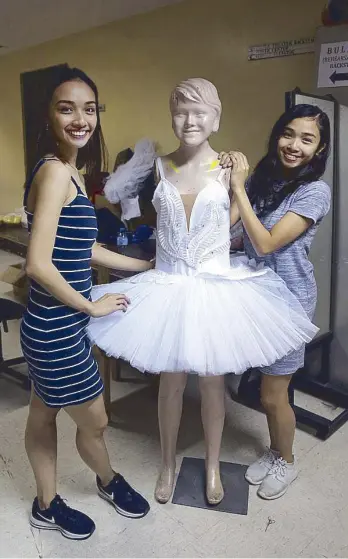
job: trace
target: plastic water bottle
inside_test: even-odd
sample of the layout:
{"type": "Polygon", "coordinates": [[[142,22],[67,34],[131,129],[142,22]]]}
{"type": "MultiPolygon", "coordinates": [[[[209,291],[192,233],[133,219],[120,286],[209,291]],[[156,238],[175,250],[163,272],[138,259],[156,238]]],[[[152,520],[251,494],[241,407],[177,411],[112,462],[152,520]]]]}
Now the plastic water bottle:
{"type": "Polygon", "coordinates": [[[122,250],[122,249],[128,245],[128,239],[127,232],[125,228],[121,228],[118,233],[117,238],[117,247],[122,250]]]}

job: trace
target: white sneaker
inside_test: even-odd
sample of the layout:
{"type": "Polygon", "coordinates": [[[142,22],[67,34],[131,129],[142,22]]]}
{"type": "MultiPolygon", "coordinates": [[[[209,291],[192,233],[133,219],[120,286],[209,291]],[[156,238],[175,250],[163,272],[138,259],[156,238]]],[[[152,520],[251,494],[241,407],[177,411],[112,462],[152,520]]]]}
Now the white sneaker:
{"type": "Polygon", "coordinates": [[[279,452],[268,448],[267,449],[264,454],[255,462],[249,466],[245,474],[245,479],[252,485],[259,485],[264,479],[267,475],[271,469],[274,463],[279,456],[279,452]]]}
{"type": "Polygon", "coordinates": [[[279,457],[275,461],[272,467],[259,488],[257,494],[262,498],[268,500],[276,499],[284,495],[292,482],[297,478],[298,472],[295,461],[291,463],[286,462],[283,458],[279,457]]]}

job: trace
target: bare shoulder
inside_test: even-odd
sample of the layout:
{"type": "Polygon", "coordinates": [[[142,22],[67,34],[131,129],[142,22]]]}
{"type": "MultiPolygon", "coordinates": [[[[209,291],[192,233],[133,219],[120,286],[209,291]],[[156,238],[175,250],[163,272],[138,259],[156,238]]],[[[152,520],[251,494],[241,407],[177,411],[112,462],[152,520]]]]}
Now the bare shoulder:
{"type": "Polygon", "coordinates": [[[176,151],[162,156],[161,159],[164,163],[169,162],[176,158],[176,151]]]}
{"type": "Polygon", "coordinates": [[[47,207],[61,207],[65,202],[68,196],[71,177],[69,170],[60,160],[47,160],[41,166],[35,175],[30,190],[28,201],[28,207],[30,211],[36,211],[38,204],[43,203],[47,207]]]}
{"type": "Polygon", "coordinates": [[[38,184],[45,181],[60,180],[64,181],[68,184],[70,180],[71,174],[68,168],[64,163],[57,159],[51,159],[45,161],[41,166],[34,178],[33,184],[38,184]]]}
{"type": "Polygon", "coordinates": [[[167,175],[170,170],[173,163],[173,156],[175,152],[173,154],[169,154],[161,156],[156,158],[154,166],[154,172],[155,180],[156,184],[158,184],[160,180],[161,176],[161,166],[162,166],[164,174],[165,175],[167,175]]]}
{"type": "Polygon", "coordinates": [[[176,152],[174,152],[163,156],[160,158],[164,169],[167,170],[171,168],[174,163],[175,166],[176,162],[176,152]]]}

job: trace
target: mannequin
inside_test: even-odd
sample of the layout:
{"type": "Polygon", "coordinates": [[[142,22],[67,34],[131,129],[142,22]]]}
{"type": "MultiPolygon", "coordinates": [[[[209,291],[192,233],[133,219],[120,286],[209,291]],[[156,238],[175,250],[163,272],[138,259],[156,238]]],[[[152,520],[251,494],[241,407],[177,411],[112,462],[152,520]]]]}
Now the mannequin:
{"type": "MultiPolygon", "coordinates": [[[[200,191],[207,186],[207,178],[212,174],[220,173],[217,162],[218,155],[209,145],[209,137],[219,129],[221,113],[221,104],[213,84],[201,79],[193,79],[178,87],[171,95],[170,104],[173,130],[180,143],[179,149],[162,159],[165,176],[178,190],[184,205],[187,223],[189,224],[194,202],[200,191]],[[201,91],[201,99],[196,94],[201,91]]],[[[166,503],[172,494],[175,477],[176,462],[175,458],[178,433],[182,413],[183,395],[187,380],[187,372],[174,375],[170,373],[162,373],[160,381],[158,411],[162,456],[161,468],[154,495],[159,503],[166,503]]],[[[224,377],[220,375],[212,377],[199,377],[199,384],[201,399],[201,413],[206,445],[206,496],[209,504],[217,504],[222,501],[224,493],[220,477],[219,464],[220,448],[225,416],[224,377]]],[[[228,179],[225,186],[228,190],[228,179]]]]}
{"type": "Polygon", "coordinates": [[[115,291],[125,293],[131,302],[125,313],[115,313],[105,318],[92,320],[88,329],[90,338],[108,354],[125,360],[141,371],[161,375],[158,402],[158,411],[162,459],[154,496],[161,503],[166,503],[172,495],[175,477],[177,437],[182,414],[183,396],[188,373],[198,374],[201,397],[201,413],[206,445],[206,498],[209,504],[216,505],[225,497],[219,470],[219,457],[225,415],[224,396],[224,375],[231,372],[239,374],[250,368],[275,361],[314,337],[317,331],[295,298],[275,273],[267,268],[258,268],[245,258],[230,260],[230,224],[236,223],[229,190],[230,178],[219,165],[218,154],[210,147],[209,138],[220,128],[221,104],[215,85],[204,79],[194,78],[180,83],[169,98],[173,129],[180,146],[175,152],[156,160],[157,187],[152,201],[157,213],[157,244],[155,269],[140,275],[105,286],[95,286],[92,298],[115,291]]]}

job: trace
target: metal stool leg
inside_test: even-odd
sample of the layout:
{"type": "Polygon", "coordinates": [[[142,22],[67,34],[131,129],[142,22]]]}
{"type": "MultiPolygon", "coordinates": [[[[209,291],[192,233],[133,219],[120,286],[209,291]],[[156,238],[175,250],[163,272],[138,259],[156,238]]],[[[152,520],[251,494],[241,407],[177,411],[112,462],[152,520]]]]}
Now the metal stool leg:
{"type": "Polygon", "coordinates": [[[7,321],[3,321],[0,325],[0,374],[4,374],[13,379],[20,382],[26,390],[31,390],[31,382],[27,375],[17,371],[13,368],[14,366],[25,363],[24,357],[21,357],[9,359],[4,360],[2,340],[3,342],[3,336],[2,327],[6,333],[8,330],[7,321]]]}

